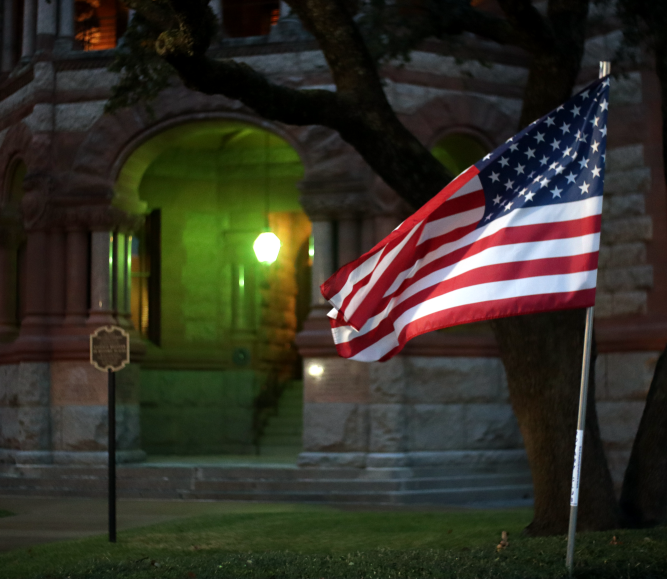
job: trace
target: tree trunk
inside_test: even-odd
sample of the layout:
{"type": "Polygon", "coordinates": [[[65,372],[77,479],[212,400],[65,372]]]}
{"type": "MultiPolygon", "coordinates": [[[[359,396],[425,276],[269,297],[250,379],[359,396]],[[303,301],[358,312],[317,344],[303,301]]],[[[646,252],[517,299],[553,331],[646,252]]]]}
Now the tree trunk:
{"type": "MultiPolygon", "coordinates": [[[[656,525],[667,521],[667,418],[667,347],[658,360],[642,417],[634,442],[629,462],[625,473],[620,502],[621,514],[624,525],[631,527],[643,527],[656,525]]],[[[656,70],[661,86],[663,153],[663,167],[667,180],[667,44],[661,43],[655,47],[656,70]]]]}
{"type": "MultiPolygon", "coordinates": [[[[566,533],[568,527],[572,469],[573,465],[585,321],[584,310],[571,310],[561,312],[530,315],[494,320],[493,325],[507,375],[512,405],[521,429],[532,474],[535,496],[534,519],[525,531],[530,535],[541,536],[566,533]]],[[[594,358],[590,374],[579,505],[578,530],[600,530],[614,528],[618,525],[617,507],[610,475],[603,450],[595,408],[594,358]]]]}
{"type": "Polygon", "coordinates": [[[630,459],[625,473],[620,502],[621,513],[623,524],[630,527],[646,527],[661,524],[667,519],[667,451],[667,351],[667,347],[659,358],[647,398],[646,404],[632,450],[630,459]]]}
{"type": "MultiPolygon", "coordinates": [[[[533,479],[535,499],[534,519],[525,531],[532,535],[562,534],[567,531],[581,373],[585,317],[582,309],[494,320],[492,325],[507,375],[511,402],[523,436],[533,479]]],[[[600,436],[595,404],[594,362],[591,367],[580,489],[578,528],[582,530],[602,530],[618,527],[618,509],[612,482],[600,436]]],[[[522,127],[555,108],[570,97],[578,74],[581,57],[574,41],[570,52],[536,55],[531,63],[521,118],[522,127]]],[[[577,43],[583,49],[583,33],[577,43]]]]}

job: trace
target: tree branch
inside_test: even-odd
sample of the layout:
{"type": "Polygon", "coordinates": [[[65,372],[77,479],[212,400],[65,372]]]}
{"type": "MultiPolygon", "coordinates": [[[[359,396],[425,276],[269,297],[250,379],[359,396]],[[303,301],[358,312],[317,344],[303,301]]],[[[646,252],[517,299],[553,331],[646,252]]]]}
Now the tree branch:
{"type": "Polygon", "coordinates": [[[529,39],[531,51],[547,52],[552,51],[556,48],[557,40],[556,36],[548,20],[543,17],[532,4],[531,0],[498,0],[498,3],[507,17],[508,20],[514,29],[523,31],[524,35],[529,39]]]}
{"type": "MultiPolygon", "coordinates": [[[[344,0],[301,0],[292,2],[292,7],[306,23],[320,43],[336,82],[337,92],[321,90],[299,90],[275,84],[247,65],[228,60],[214,60],[205,54],[212,32],[203,25],[209,10],[207,0],[160,0],[169,5],[174,14],[173,26],[159,34],[155,49],[175,70],[189,88],[209,94],[219,94],[241,101],[265,118],[295,125],[322,125],[337,131],[343,139],[354,147],[377,174],[402,197],[414,206],[422,205],[446,185],[451,178],[447,171],[401,123],[390,106],[382,87],[378,73],[344,0]]],[[[136,3],[138,11],[145,0],[141,0],[136,3]]]]}

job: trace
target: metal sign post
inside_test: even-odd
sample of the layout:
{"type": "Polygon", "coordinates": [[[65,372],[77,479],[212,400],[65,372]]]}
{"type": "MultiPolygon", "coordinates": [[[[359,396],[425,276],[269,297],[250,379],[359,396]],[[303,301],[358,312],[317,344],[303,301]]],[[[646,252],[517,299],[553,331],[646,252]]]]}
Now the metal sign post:
{"type": "Polygon", "coordinates": [[[119,327],[113,326],[105,326],[97,329],[90,337],[90,363],[100,371],[106,371],[108,376],[108,508],[109,542],[116,543],[116,480],[115,391],[115,372],[122,369],[129,361],[129,334],[119,327]]]}
{"type": "MultiPolygon", "coordinates": [[[[591,346],[594,308],[589,306],[586,313],[586,319],[584,343],[580,395],[572,480],[572,484],[566,562],[566,566],[571,576],[573,569],[576,528],[577,521],[580,478],[581,472],[588,391],[588,385],[590,369],[591,346]]],[[[610,74],[610,62],[600,61],[599,79],[610,74]]]]}

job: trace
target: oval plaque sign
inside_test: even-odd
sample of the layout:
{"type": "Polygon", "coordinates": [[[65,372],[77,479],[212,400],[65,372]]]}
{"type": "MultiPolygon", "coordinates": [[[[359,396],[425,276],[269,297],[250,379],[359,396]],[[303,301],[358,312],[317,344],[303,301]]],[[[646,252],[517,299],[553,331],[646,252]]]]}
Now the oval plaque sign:
{"type": "Polygon", "coordinates": [[[90,361],[93,366],[99,370],[104,371],[110,370],[114,372],[122,369],[129,361],[129,334],[121,328],[116,326],[104,326],[97,329],[94,333],[90,335],[90,361]]]}

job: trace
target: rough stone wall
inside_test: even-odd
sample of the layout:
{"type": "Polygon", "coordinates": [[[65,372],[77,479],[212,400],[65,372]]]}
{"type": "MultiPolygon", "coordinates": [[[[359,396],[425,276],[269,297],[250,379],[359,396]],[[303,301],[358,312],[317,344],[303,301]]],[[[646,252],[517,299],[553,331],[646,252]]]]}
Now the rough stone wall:
{"type": "MultiPolygon", "coordinates": [[[[105,460],[108,438],[107,374],[94,369],[88,362],[24,362],[17,364],[0,366],[0,461],[19,462],[101,462],[105,460]]],[[[140,450],[138,390],[138,366],[132,364],[116,374],[116,438],[120,461],[141,459],[144,455],[140,450]]]]}
{"type": "Polygon", "coordinates": [[[296,266],[297,256],[303,243],[307,242],[312,227],[305,214],[294,212],[277,212],[269,214],[269,223],[271,231],[281,240],[281,247],[277,260],[269,266],[259,266],[262,285],[260,292],[261,315],[258,334],[259,348],[259,357],[267,366],[277,370],[277,377],[280,381],[292,376],[297,357],[297,352],[293,345],[297,327],[296,304],[298,290],[296,266]]]}
{"type": "Polygon", "coordinates": [[[246,454],[254,451],[254,422],[255,400],[265,377],[252,370],[164,370],[142,369],[141,374],[141,416],[142,447],[148,454],[215,454],[219,453],[246,454]]]}
{"type": "Polygon", "coordinates": [[[605,197],[603,205],[601,244],[599,258],[598,284],[595,315],[600,318],[621,315],[647,313],[647,294],[653,283],[653,266],[647,262],[647,243],[652,237],[652,218],[645,211],[645,195],[651,187],[651,171],[644,163],[642,143],[612,149],[607,151],[607,170],[605,176],[605,197]]]}
{"type": "MultiPolygon", "coordinates": [[[[0,446],[5,452],[14,451],[33,453],[36,457],[50,450],[51,437],[50,426],[50,369],[48,363],[21,363],[0,366],[0,446]]],[[[0,456],[0,460],[7,457],[0,456]]]]}
{"type": "Polygon", "coordinates": [[[517,423],[509,403],[506,381],[501,362],[494,358],[446,358],[401,356],[381,364],[365,364],[332,358],[307,359],[304,380],[304,461],[329,463],[346,462],[359,466],[399,466],[427,460],[435,464],[446,462],[451,453],[466,452],[472,455],[489,451],[521,451],[523,444],[517,423]],[[322,366],[322,374],[313,376],[309,372],[311,366],[322,366]]]}

